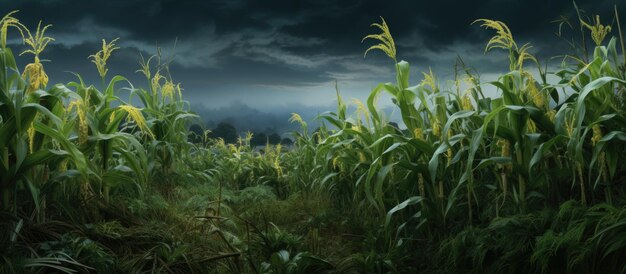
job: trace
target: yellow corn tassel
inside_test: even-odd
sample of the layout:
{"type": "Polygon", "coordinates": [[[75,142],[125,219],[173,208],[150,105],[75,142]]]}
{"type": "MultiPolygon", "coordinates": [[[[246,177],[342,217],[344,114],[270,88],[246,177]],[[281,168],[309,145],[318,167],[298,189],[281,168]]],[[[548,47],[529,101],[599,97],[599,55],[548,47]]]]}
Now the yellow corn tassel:
{"type": "Polygon", "coordinates": [[[45,88],[48,83],[48,77],[43,68],[43,66],[37,57],[35,59],[35,63],[31,63],[26,66],[22,74],[22,78],[28,79],[28,84],[27,93],[30,93],[41,88],[45,88]]]}
{"type": "Polygon", "coordinates": [[[279,157],[277,157],[276,160],[275,160],[273,165],[275,170],[276,170],[278,178],[279,176],[280,178],[283,174],[282,169],[280,165],[279,157]]]}
{"type": "Polygon", "coordinates": [[[166,79],[162,76],[161,76],[159,71],[157,71],[153,78],[152,77],[151,84],[152,92],[155,96],[160,89],[161,91],[161,86],[160,82],[162,79],[166,79]]]}
{"type": "Polygon", "coordinates": [[[600,46],[602,42],[606,36],[611,30],[611,26],[607,25],[607,26],[602,25],[600,22],[600,16],[598,15],[597,14],[593,23],[594,25],[592,26],[589,24],[581,20],[581,23],[591,31],[591,35],[594,42],[595,42],[596,46],[600,46]]]}
{"type": "Polygon", "coordinates": [[[231,154],[232,153],[238,153],[238,150],[235,145],[231,144],[227,144],[229,145],[227,146],[231,154]]]}
{"type": "Polygon", "coordinates": [[[41,88],[45,88],[48,82],[48,78],[40,61],[39,55],[50,42],[55,40],[53,38],[45,36],[45,31],[52,25],[47,25],[41,28],[41,22],[40,20],[34,37],[29,30],[25,28],[24,29],[28,36],[22,40],[31,48],[24,51],[19,55],[29,53],[34,55],[34,63],[31,63],[26,66],[22,74],[22,78],[28,79],[28,83],[27,94],[41,88]]]}
{"type": "Polygon", "coordinates": [[[3,49],[7,48],[6,47],[7,34],[8,30],[9,27],[13,27],[17,29],[20,33],[23,38],[24,38],[23,31],[23,29],[26,29],[25,26],[20,23],[19,20],[12,16],[14,14],[18,12],[19,11],[15,10],[5,15],[0,21],[0,42],[3,49]]]}
{"type": "Polygon", "coordinates": [[[422,72],[424,78],[421,83],[421,85],[430,87],[431,89],[431,91],[435,92],[437,91],[436,78],[431,68],[429,68],[429,73],[422,72]]]}
{"type": "Polygon", "coordinates": [[[226,147],[225,144],[224,140],[222,138],[218,138],[216,143],[218,147],[222,148],[226,147]]]}
{"type": "Polygon", "coordinates": [[[537,130],[535,122],[531,119],[528,119],[527,122],[527,132],[532,133],[536,133],[537,130]]]}
{"type": "Polygon", "coordinates": [[[567,121],[565,121],[565,127],[569,138],[570,137],[571,137],[573,133],[574,127],[574,123],[575,123],[574,119],[573,115],[569,122],[567,121]]]}
{"type": "Polygon", "coordinates": [[[288,120],[293,123],[293,122],[297,122],[302,125],[303,125],[307,124],[305,123],[300,115],[296,113],[292,113],[292,115],[290,119],[288,120]]]}
{"type": "Polygon", "coordinates": [[[66,121],[68,117],[72,110],[76,109],[77,114],[78,118],[78,129],[77,131],[79,139],[78,141],[79,145],[84,144],[87,138],[88,132],[88,127],[86,119],[86,115],[85,113],[83,100],[74,100],[68,105],[65,110],[64,121],[66,121]]]}
{"type": "Polygon", "coordinates": [[[371,25],[380,29],[383,32],[379,34],[373,34],[365,36],[362,41],[369,39],[374,39],[379,41],[382,43],[372,46],[365,51],[364,58],[370,50],[377,49],[382,51],[390,57],[391,59],[396,60],[396,50],[395,43],[391,34],[390,33],[389,28],[383,17],[381,17],[381,24],[375,23],[371,25]]]}
{"type": "Polygon", "coordinates": [[[108,71],[106,67],[107,62],[113,51],[114,51],[120,48],[115,46],[115,42],[120,38],[114,38],[111,42],[107,43],[103,38],[102,41],[102,47],[100,51],[93,55],[90,55],[89,58],[91,58],[93,63],[96,65],[99,74],[103,79],[108,71]]]}
{"type": "Polygon", "coordinates": [[[547,112],[547,115],[550,121],[554,123],[556,114],[556,111],[553,109],[552,109],[547,112]]]}
{"type": "Polygon", "coordinates": [[[423,132],[421,128],[416,128],[413,130],[414,138],[416,139],[423,140],[423,132]]]}
{"type": "Polygon", "coordinates": [[[116,116],[116,112],[114,110],[109,117],[109,123],[111,123],[115,120],[116,116]]]}
{"type": "Polygon", "coordinates": [[[357,108],[356,112],[364,117],[367,126],[368,125],[369,127],[370,123],[370,114],[368,110],[363,103],[363,102],[357,99],[352,100],[357,107],[357,108]]]}
{"type": "Polygon", "coordinates": [[[161,94],[164,101],[166,97],[170,99],[170,101],[173,101],[174,97],[174,93],[176,88],[174,84],[171,81],[167,80],[166,81],[161,90],[161,94]]]}
{"type": "Polygon", "coordinates": [[[119,108],[123,110],[127,113],[129,118],[139,127],[142,132],[146,133],[152,137],[154,139],[156,138],[149,128],[145,119],[140,110],[130,105],[121,105],[119,108]]]}
{"type": "Polygon", "coordinates": [[[593,133],[593,135],[591,139],[593,146],[594,146],[603,138],[602,131],[599,125],[597,124],[596,124],[592,127],[593,133]]]}
{"type": "Polygon", "coordinates": [[[29,153],[31,153],[32,155],[34,148],[34,140],[36,131],[35,131],[33,123],[32,122],[27,131],[28,135],[29,147],[29,153]]]}
{"type": "MultiPolygon", "coordinates": [[[[508,140],[504,139],[499,139],[496,143],[497,146],[501,148],[501,157],[511,157],[510,147],[510,143],[508,140]]],[[[499,164],[498,166],[501,168],[506,172],[506,171],[512,164],[510,163],[508,164],[499,164]]]]}
{"type": "Polygon", "coordinates": [[[440,126],[438,121],[435,120],[433,124],[432,125],[432,130],[434,135],[438,137],[441,135],[441,126],[440,126]]]}
{"type": "Polygon", "coordinates": [[[87,119],[86,114],[86,107],[82,100],[75,100],[77,101],[73,101],[70,105],[74,104],[76,108],[79,120],[78,127],[79,145],[83,145],[87,141],[89,128],[87,119]]]}
{"type": "Polygon", "coordinates": [[[462,109],[465,110],[473,110],[473,107],[470,96],[470,93],[466,91],[462,98],[461,103],[462,109]]]}
{"type": "Polygon", "coordinates": [[[511,156],[510,151],[510,143],[508,140],[504,139],[499,139],[496,144],[501,147],[501,156],[504,157],[509,157],[511,156]]]}
{"type": "Polygon", "coordinates": [[[516,48],[517,46],[513,38],[510,30],[507,25],[500,21],[491,20],[487,19],[478,19],[471,24],[473,24],[478,22],[482,23],[481,26],[487,29],[491,29],[496,30],[496,34],[488,43],[485,49],[485,53],[494,48],[506,48],[504,49],[516,48]]]}
{"type": "Polygon", "coordinates": [[[538,88],[535,81],[531,78],[530,80],[529,78],[529,83],[527,89],[528,94],[536,107],[541,108],[547,107],[547,103],[546,99],[544,95],[538,88]]]}
{"type": "Polygon", "coordinates": [[[275,148],[277,157],[281,155],[280,154],[282,150],[282,146],[281,144],[277,144],[275,148]]]}

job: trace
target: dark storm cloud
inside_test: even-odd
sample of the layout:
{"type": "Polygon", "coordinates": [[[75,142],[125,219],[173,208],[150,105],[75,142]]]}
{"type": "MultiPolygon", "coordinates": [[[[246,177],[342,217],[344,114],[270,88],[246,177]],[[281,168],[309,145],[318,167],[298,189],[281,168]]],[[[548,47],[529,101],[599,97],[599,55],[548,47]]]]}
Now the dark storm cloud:
{"type": "MultiPolygon", "coordinates": [[[[326,106],[334,100],[334,83],[336,79],[346,97],[364,97],[378,81],[393,81],[393,67],[388,59],[378,52],[373,52],[364,59],[362,53],[372,42],[361,43],[362,37],[377,30],[368,26],[382,16],[387,20],[398,46],[398,57],[411,62],[413,82],[421,79],[420,72],[432,68],[442,81],[451,78],[453,65],[458,55],[468,64],[486,74],[494,75],[507,68],[507,57],[499,51],[483,55],[484,45],[494,32],[471,24],[477,17],[506,21],[519,45],[529,42],[534,46],[532,51],[542,59],[565,52],[568,44],[555,36],[557,25],[551,22],[563,14],[574,23],[576,18],[572,1],[531,0],[527,1],[498,0],[476,1],[422,1],[260,0],[159,1],[149,0],[113,0],[105,1],[63,0],[21,0],[0,3],[1,11],[21,10],[17,17],[31,28],[41,19],[53,25],[48,33],[56,39],[41,57],[52,60],[46,67],[53,82],[66,82],[75,78],[65,71],[79,72],[89,81],[99,83],[95,69],[86,57],[99,49],[101,38],[111,39],[119,36],[121,49],[109,61],[111,74],[121,74],[129,77],[133,83],[146,83],[136,71],[140,53],[146,56],[154,53],[157,44],[167,52],[175,52],[176,58],[171,68],[176,81],[182,82],[187,98],[197,104],[232,106],[229,102],[238,100],[259,108],[271,109],[273,105],[305,104],[326,106]]],[[[611,0],[599,1],[578,1],[579,6],[590,14],[600,14],[605,24],[613,18],[613,5],[617,3],[622,14],[626,14],[626,5],[611,0]]],[[[21,57],[20,62],[24,64],[32,57],[21,57]]]]}

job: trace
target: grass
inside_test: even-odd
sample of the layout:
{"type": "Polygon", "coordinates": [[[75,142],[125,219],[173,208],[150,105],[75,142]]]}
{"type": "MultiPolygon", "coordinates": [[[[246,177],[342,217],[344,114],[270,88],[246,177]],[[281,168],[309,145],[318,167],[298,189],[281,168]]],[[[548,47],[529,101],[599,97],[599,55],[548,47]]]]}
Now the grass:
{"type": "Polygon", "coordinates": [[[147,88],[136,87],[121,75],[107,77],[107,58],[116,51],[115,40],[103,42],[102,49],[91,57],[103,82],[89,86],[77,73],[75,82],[50,85],[39,57],[53,39],[44,35],[48,26],[38,26],[34,37],[12,12],[0,20],[2,43],[0,56],[0,85],[1,209],[0,272],[13,273],[53,272],[282,273],[425,273],[626,272],[621,259],[626,251],[625,170],[620,163],[626,152],[626,72],[617,39],[609,32],[620,27],[603,25],[598,16],[590,23],[579,9],[579,28],[569,30],[582,38],[581,48],[563,58],[562,66],[554,70],[541,66],[529,43],[518,48],[511,29],[503,22],[485,19],[475,21],[496,34],[486,43],[486,51],[507,50],[510,67],[496,81],[485,83],[459,59],[453,85],[442,88],[431,70],[416,84],[409,79],[410,64],[400,59],[388,23],[372,24],[383,33],[365,36],[364,41],[378,41],[365,52],[383,51],[396,67],[396,82],[381,83],[372,90],[366,102],[354,101],[356,111],[351,114],[337,89],[337,111],[320,114],[321,128],[312,132],[297,113],[290,120],[301,125],[292,148],[268,145],[260,152],[250,147],[251,133],[231,144],[201,136],[190,136],[188,126],[198,118],[183,99],[182,89],[169,74],[168,59],[159,54],[142,60],[139,71],[146,77],[147,88]],[[7,35],[22,34],[35,58],[21,73],[11,49],[6,46],[7,35]],[[389,122],[376,103],[381,93],[388,93],[400,110],[405,128],[400,129],[389,122]],[[488,84],[498,89],[498,96],[485,97],[482,90],[488,84]],[[589,38],[596,45],[587,53],[589,38]],[[559,79],[548,83],[548,73],[559,79]]]}

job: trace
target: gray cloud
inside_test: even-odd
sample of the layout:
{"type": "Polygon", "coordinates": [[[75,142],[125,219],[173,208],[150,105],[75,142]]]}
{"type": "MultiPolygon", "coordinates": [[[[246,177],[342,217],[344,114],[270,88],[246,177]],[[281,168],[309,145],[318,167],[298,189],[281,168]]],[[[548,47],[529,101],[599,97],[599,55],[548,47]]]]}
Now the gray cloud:
{"type": "MultiPolygon", "coordinates": [[[[35,26],[39,19],[54,25],[48,33],[56,39],[43,54],[43,58],[53,60],[45,65],[52,82],[66,82],[76,78],[65,71],[80,72],[88,82],[100,83],[95,69],[86,57],[99,49],[102,38],[111,39],[119,36],[121,49],[110,58],[110,75],[122,74],[138,85],[145,82],[135,71],[138,67],[139,54],[146,56],[155,53],[157,44],[177,56],[171,68],[175,80],[182,82],[187,100],[209,108],[224,107],[238,100],[265,112],[278,107],[315,106],[328,107],[335,101],[335,80],[345,97],[364,99],[378,82],[394,81],[393,63],[382,54],[373,52],[363,59],[362,54],[371,42],[360,43],[363,36],[377,30],[367,27],[382,15],[389,24],[398,46],[398,58],[410,61],[413,84],[422,79],[421,72],[432,68],[442,83],[453,76],[453,64],[459,56],[470,66],[482,73],[485,79],[493,79],[508,66],[504,52],[483,53],[485,43],[493,33],[470,23],[479,18],[497,19],[507,23],[519,44],[529,42],[534,46],[532,52],[543,60],[569,50],[568,43],[554,36],[558,26],[550,22],[562,15],[575,20],[573,5],[570,1],[553,1],[535,0],[523,1],[501,0],[467,1],[282,0],[278,1],[252,0],[163,1],[141,0],[110,0],[105,3],[75,0],[21,0],[3,3],[3,11],[21,9],[18,18],[28,26],[35,26]]],[[[611,23],[613,5],[617,3],[620,14],[625,14],[626,6],[616,0],[592,1],[578,1],[580,7],[589,13],[600,13],[605,23],[611,23]]],[[[20,57],[17,62],[25,65],[29,57],[20,57]]],[[[381,100],[381,104],[388,106],[390,100],[381,100]]],[[[565,30],[565,36],[573,34],[570,30],[565,30]]]]}

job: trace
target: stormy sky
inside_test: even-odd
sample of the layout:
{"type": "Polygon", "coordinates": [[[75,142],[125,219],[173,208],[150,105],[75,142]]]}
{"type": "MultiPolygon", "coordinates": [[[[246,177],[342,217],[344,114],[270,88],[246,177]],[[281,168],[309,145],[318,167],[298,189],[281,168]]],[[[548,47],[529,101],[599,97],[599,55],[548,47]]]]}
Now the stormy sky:
{"type": "MultiPolygon", "coordinates": [[[[4,14],[12,10],[20,10],[16,17],[33,30],[39,20],[52,25],[47,34],[56,39],[40,57],[50,60],[45,66],[52,83],[65,83],[76,79],[70,72],[77,72],[97,86],[100,82],[95,67],[87,57],[99,50],[102,37],[108,40],[118,37],[121,49],[115,52],[109,61],[109,77],[118,74],[128,77],[135,86],[146,86],[146,82],[137,71],[141,54],[147,56],[154,54],[157,46],[161,47],[164,55],[176,55],[170,67],[174,80],[183,86],[185,99],[210,123],[225,119],[247,128],[260,122],[244,124],[253,117],[271,117],[273,126],[287,121],[289,112],[304,112],[307,116],[335,107],[335,80],[344,98],[365,98],[377,83],[394,81],[393,63],[380,52],[373,52],[364,59],[363,52],[372,42],[360,43],[363,36],[377,31],[368,25],[385,17],[398,46],[398,57],[411,63],[413,84],[422,79],[421,72],[432,68],[442,84],[453,76],[453,63],[459,55],[467,65],[477,69],[484,79],[492,79],[507,69],[508,61],[502,52],[483,54],[485,43],[494,33],[469,24],[480,17],[504,21],[509,25],[518,44],[532,43],[532,52],[547,62],[550,56],[567,53],[570,47],[565,40],[554,35],[559,26],[551,22],[563,15],[576,22],[575,10],[571,1],[532,0],[528,1],[495,0],[479,1],[409,1],[289,0],[281,1],[259,0],[212,0],[200,1],[178,0],[118,0],[96,1],[74,0],[2,0],[0,11],[4,14]]],[[[620,14],[626,14],[626,3],[616,0],[598,1],[578,1],[578,6],[590,14],[600,14],[604,24],[612,23],[613,5],[617,4],[620,14]]],[[[22,57],[17,61],[24,66],[31,57],[22,57]]],[[[22,49],[13,35],[14,47],[22,49]]],[[[568,30],[564,29],[564,36],[572,37],[568,30]]],[[[382,107],[389,107],[389,103],[383,99],[382,107]]]]}

